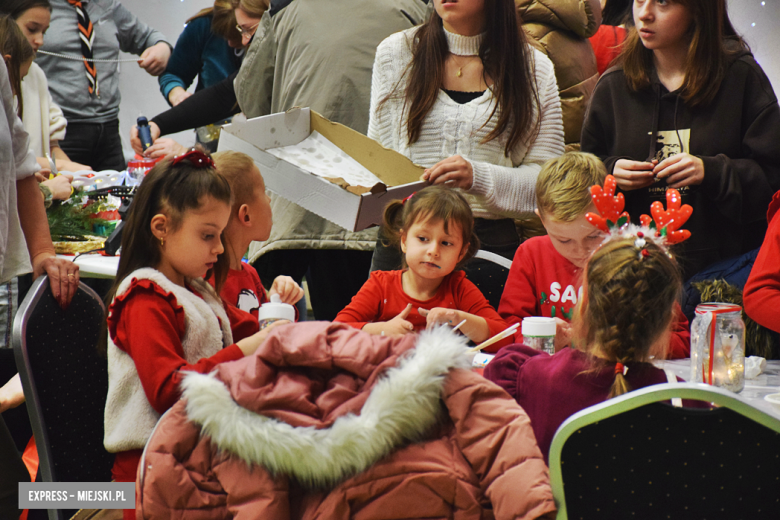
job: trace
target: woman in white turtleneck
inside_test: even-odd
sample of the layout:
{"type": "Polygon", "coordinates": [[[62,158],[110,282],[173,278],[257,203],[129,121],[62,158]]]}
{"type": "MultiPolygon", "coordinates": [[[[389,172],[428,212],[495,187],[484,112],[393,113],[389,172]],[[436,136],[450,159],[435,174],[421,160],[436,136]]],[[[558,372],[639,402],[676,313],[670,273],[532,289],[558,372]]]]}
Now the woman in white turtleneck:
{"type": "MultiPolygon", "coordinates": [[[[513,220],[534,211],[536,178],[544,162],[564,153],[564,137],[560,101],[552,62],[545,56],[527,44],[513,0],[434,0],[435,9],[425,24],[390,36],[379,45],[374,62],[368,135],[385,146],[400,152],[427,169],[422,178],[434,184],[446,184],[460,189],[470,203],[477,221],[476,228],[482,247],[511,259],[520,243],[513,220]]],[[[372,269],[398,268],[390,252],[378,243],[372,269]]]]}

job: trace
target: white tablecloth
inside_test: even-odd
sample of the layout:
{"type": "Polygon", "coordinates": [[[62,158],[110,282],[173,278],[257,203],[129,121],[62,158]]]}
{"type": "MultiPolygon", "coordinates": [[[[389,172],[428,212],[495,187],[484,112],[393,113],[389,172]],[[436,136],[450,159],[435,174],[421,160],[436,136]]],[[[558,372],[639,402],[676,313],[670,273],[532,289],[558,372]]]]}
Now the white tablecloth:
{"type": "MultiPolygon", "coordinates": [[[[745,388],[738,395],[755,407],[772,415],[780,418],[780,407],[772,404],[764,399],[764,396],[774,393],[780,393],[780,360],[768,360],[766,370],[754,380],[745,379],[745,388]]],[[[667,360],[662,362],[662,366],[671,370],[679,377],[687,381],[691,381],[690,358],[677,360],[667,360]]]]}

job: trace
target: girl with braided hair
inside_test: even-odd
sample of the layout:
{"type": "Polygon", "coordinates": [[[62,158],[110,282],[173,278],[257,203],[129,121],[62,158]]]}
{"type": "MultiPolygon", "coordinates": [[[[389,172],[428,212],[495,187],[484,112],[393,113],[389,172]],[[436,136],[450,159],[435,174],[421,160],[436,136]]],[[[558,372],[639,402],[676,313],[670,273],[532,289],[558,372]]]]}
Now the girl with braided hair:
{"type": "Polygon", "coordinates": [[[667,373],[649,363],[652,357],[662,359],[668,346],[675,304],[681,289],[681,278],[677,264],[662,246],[644,237],[640,231],[637,235],[613,234],[591,257],[584,271],[584,294],[575,310],[573,321],[573,346],[562,349],[552,356],[521,344],[504,347],[485,369],[484,375],[511,394],[528,414],[539,446],[547,461],[551,441],[559,426],[569,417],[580,410],[635,389],[668,381],[667,373]]]}

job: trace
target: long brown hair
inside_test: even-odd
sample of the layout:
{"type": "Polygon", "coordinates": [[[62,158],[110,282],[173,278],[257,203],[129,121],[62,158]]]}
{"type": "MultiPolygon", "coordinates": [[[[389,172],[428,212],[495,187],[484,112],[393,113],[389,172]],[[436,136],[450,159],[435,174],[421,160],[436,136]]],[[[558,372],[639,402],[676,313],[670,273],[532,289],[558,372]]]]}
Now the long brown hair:
{"type": "Polygon", "coordinates": [[[11,58],[7,60],[3,59],[3,63],[7,67],[9,79],[14,94],[17,98],[17,114],[21,119],[23,116],[23,102],[21,86],[22,79],[21,74],[21,65],[34,59],[34,50],[12,17],[7,15],[0,16],[0,59],[8,54],[11,58]]]}
{"type": "MultiPolygon", "coordinates": [[[[587,264],[584,281],[586,289],[574,315],[574,342],[587,352],[597,351],[611,363],[643,362],[648,360],[653,346],[669,331],[674,303],[680,294],[682,284],[678,265],[668,254],[650,240],[642,247],[637,247],[635,237],[611,239],[596,250],[587,264]]],[[[617,373],[609,395],[610,398],[624,393],[630,389],[622,373],[617,373]]]]}
{"type": "MultiPolygon", "coordinates": [[[[730,59],[733,55],[750,49],[736,32],[728,16],[726,0],[670,0],[684,6],[692,16],[692,22],[690,30],[691,39],[686,62],[686,71],[681,97],[689,106],[705,106],[714,99],[726,74],[730,59]]],[[[631,26],[618,62],[622,62],[624,74],[631,89],[637,91],[650,86],[653,67],[653,52],[644,47],[635,26],[631,26]]]]}
{"type": "MultiPolygon", "coordinates": [[[[533,52],[527,43],[518,12],[513,0],[484,0],[486,27],[485,35],[479,50],[479,56],[483,64],[483,80],[493,80],[492,90],[497,102],[488,120],[499,114],[495,128],[486,136],[485,142],[497,138],[505,132],[509,132],[504,154],[508,156],[523,138],[529,138],[537,132],[539,127],[540,102],[535,83],[533,52]]],[[[404,76],[408,75],[404,104],[408,109],[407,131],[409,144],[418,141],[424,120],[434,105],[444,80],[445,61],[449,53],[448,46],[441,19],[433,9],[430,18],[418,29],[413,46],[413,59],[404,76]]]]}
{"type": "MultiPolygon", "coordinates": [[[[467,252],[457,265],[456,269],[462,268],[476,253],[479,249],[479,240],[474,230],[474,219],[472,211],[468,203],[460,193],[446,186],[434,185],[422,189],[403,201],[397,200],[387,204],[383,217],[383,233],[388,239],[390,245],[400,248],[401,235],[418,221],[426,221],[431,220],[442,221],[445,232],[449,233],[449,224],[454,223],[460,227],[463,243],[468,245],[467,252]]],[[[405,258],[402,267],[407,267],[405,258]]]]}
{"type": "MultiPolygon", "coordinates": [[[[162,258],[160,244],[152,232],[151,221],[156,214],[164,213],[170,219],[172,232],[180,227],[185,211],[199,208],[207,196],[230,205],[232,201],[230,186],[225,178],[213,168],[197,166],[186,158],[175,165],[168,159],[158,164],[150,170],[137,190],[125,221],[122,234],[121,255],[114,283],[105,300],[108,308],[113,299],[119,286],[126,277],[138,269],[148,267],[157,268],[162,258]]],[[[206,280],[213,274],[218,295],[229,272],[229,257],[224,253],[219,256],[212,270],[206,274],[206,280]]],[[[107,342],[107,332],[105,325],[98,344],[98,351],[105,354],[107,342]]]]}
{"type": "Polygon", "coordinates": [[[211,32],[227,41],[241,43],[241,35],[236,28],[237,23],[234,12],[234,8],[232,0],[215,0],[213,6],[205,8],[200,11],[193,16],[187,19],[185,23],[189,23],[194,20],[201,17],[208,16],[212,16],[211,27],[211,32]]]}

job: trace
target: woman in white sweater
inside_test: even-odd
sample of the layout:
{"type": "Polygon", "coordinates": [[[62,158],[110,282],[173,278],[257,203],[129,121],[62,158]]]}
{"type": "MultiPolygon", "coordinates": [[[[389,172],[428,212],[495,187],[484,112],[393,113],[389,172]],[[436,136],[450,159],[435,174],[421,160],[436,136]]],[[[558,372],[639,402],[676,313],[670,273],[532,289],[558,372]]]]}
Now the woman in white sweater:
{"type": "MultiPolygon", "coordinates": [[[[520,242],[513,220],[534,211],[536,177],[544,162],[565,152],[560,101],[552,61],[527,44],[513,0],[434,0],[435,9],[425,24],[390,36],[379,45],[374,62],[368,135],[385,146],[398,151],[426,168],[423,178],[434,184],[447,184],[461,190],[469,202],[477,220],[476,230],[484,248],[511,259],[520,242]]],[[[400,262],[378,242],[372,269],[394,269],[400,262]]]]}

